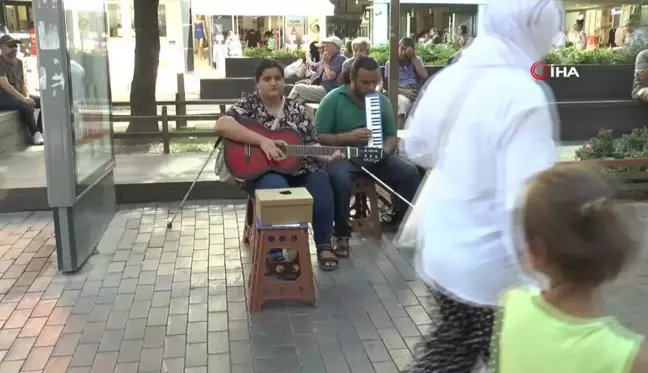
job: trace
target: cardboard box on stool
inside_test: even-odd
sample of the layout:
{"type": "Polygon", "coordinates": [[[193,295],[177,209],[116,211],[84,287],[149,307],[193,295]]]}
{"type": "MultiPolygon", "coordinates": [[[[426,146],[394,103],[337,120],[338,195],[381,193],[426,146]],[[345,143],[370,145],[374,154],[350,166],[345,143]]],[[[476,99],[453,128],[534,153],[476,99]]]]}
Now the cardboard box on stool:
{"type": "Polygon", "coordinates": [[[256,214],[262,225],[280,225],[302,223],[309,223],[312,221],[313,207],[313,199],[309,192],[304,187],[298,188],[262,189],[255,190],[255,198],[256,204],[255,208],[256,214]]]}

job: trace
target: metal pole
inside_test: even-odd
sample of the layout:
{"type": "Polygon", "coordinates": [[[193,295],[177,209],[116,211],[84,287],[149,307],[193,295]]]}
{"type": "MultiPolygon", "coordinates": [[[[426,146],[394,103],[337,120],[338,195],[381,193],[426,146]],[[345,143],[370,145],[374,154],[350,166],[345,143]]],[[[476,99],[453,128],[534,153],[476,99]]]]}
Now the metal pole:
{"type": "Polygon", "coordinates": [[[388,96],[392,106],[394,114],[394,119],[397,124],[398,120],[398,84],[399,48],[400,4],[400,0],[390,0],[390,39],[389,43],[390,51],[390,59],[388,89],[388,96]]]}

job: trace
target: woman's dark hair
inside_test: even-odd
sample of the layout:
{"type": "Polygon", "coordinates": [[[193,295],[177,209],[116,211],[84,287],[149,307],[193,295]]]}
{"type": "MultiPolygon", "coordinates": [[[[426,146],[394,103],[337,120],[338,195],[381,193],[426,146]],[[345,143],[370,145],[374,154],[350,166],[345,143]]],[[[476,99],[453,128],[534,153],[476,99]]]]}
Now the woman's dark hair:
{"type": "Polygon", "coordinates": [[[265,70],[273,68],[277,68],[280,72],[283,79],[284,77],[284,66],[278,61],[274,59],[263,59],[256,68],[255,73],[255,81],[258,83],[265,70]]]}
{"type": "Polygon", "coordinates": [[[315,63],[320,61],[319,47],[318,49],[317,45],[317,42],[311,42],[309,46],[310,54],[315,63]]]}
{"type": "Polygon", "coordinates": [[[347,42],[345,44],[345,49],[344,54],[347,58],[351,58],[353,55],[352,40],[347,40],[347,42]]]}
{"type": "Polygon", "coordinates": [[[349,75],[349,82],[355,79],[358,75],[359,70],[362,69],[371,70],[375,70],[379,69],[379,65],[377,61],[370,57],[361,56],[356,58],[355,58],[352,64],[349,75]]]}
{"type": "Polygon", "coordinates": [[[407,37],[400,39],[400,44],[404,45],[404,46],[413,48],[414,50],[416,47],[416,42],[411,38],[407,37]]]}
{"type": "Polygon", "coordinates": [[[617,277],[635,256],[637,247],[628,232],[625,220],[615,201],[616,191],[609,179],[605,178],[599,170],[592,170],[580,165],[558,165],[537,175],[527,191],[522,219],[526,241],[533,255],[542,259],[545,266],[563,281],[575,285],[596,287],[617,277]]]}

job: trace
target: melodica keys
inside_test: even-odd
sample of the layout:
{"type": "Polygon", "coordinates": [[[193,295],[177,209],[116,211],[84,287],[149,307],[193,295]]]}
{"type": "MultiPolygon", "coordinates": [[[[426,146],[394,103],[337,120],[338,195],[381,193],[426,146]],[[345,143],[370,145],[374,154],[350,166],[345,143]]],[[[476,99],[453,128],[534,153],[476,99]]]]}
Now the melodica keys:
{"type": "Polygon", "coordinates": [[[383,148],[383,140],[380,99],[380,93],[371,93],[366,95],[365,96],[365,103],[366,125],[371,132],[371,137],[368,144],[368,147],[383,148]]]}

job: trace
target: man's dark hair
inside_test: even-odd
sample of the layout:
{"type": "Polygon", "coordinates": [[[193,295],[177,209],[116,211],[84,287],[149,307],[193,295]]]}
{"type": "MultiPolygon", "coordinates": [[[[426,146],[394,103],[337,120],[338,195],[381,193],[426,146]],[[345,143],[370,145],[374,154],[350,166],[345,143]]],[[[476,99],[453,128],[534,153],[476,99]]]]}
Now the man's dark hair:
{"type": "Polygon", "coordinates": [[[371,70],[375,70],[379,69],[379,65],[377,61],[370,57],[361,56],[356,58],[355,58],[350,71],[349,82],[355,79],[358,75],[359,69],[371,70]]]}
{"type": "Polygon", "coordinates": [[[278,61],[274,59],[262,59],[255,71],[255,81],[258,83],[262,74],[268,69],[277,68],[280,72],[283,79],[284,77],[284,66],[278,61]]]}
{"type": "Polygon", "coordinates": [[[401,44],[407,47],[412,47],[410,48],[416,49],[416,45],[415,41],[412,38],[406,37],[402,39],[401,38],[400,44],[401,44]]]}

